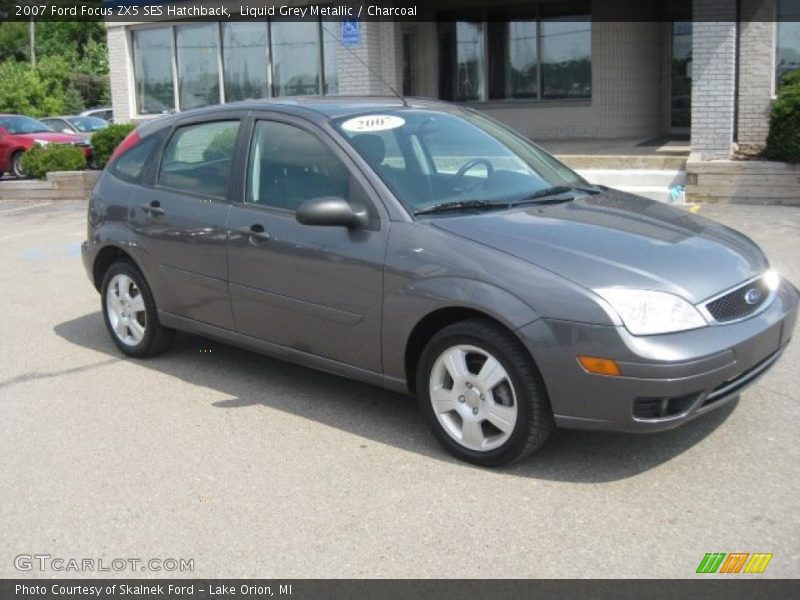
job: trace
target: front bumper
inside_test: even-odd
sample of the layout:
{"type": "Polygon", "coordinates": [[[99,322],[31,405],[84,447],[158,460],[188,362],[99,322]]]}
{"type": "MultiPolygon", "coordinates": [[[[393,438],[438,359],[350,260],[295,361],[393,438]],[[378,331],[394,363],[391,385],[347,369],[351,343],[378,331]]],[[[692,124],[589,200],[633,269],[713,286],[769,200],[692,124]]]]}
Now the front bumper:
{"type": "Polygon", "coordinates": [[[644,432],[666,430],[720,407],[736,398],[742,390],[763,375],[777,360],[790,339],[797,320],[800,295],[791,283],[783,279],[774,299],[768,308],[749,319],[726,325],[715,325],[696,330],[656,336],[632,336],[625,328],[541,319],[521,328],[519,332],[538,365],[548,392],[557,425],[573,428],[644,432]],[[615,359],[620,367],[621,375],[615,377],[590,374],[579,365],[576,358],[578,354],[615,359]]]}

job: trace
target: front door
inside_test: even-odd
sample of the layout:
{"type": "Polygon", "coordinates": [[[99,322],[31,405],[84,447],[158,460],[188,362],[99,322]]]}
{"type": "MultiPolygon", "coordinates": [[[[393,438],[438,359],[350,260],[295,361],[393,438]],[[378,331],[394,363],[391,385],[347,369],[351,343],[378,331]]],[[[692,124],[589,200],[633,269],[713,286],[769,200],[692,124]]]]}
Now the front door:
{"type": "Polygon", "coordinates": [[[237,328],[240,333],[294,349],[377,372],[381,370],[380,332],[384,258],[388,221],[379,219],[378,205],[367,195],[368,184],[361,174],[346,166],[350,162],[343,152],[313,128],[299,121],[258,120],[253,125],[248,164],[241,201],[233,204],[229,217],[229,287],[237,328]],[[302,225],[295,219],[295,211],[304,201],[325,196],[337,196],[359,205],[368,207],[372,216],[368,227],[356,229],[302,225]]]}
{"type": "Polygon", "coordinates": [[[236,117],[223,120],[191,122],[177,126],[164,149],[154,185],[143,187],[134,194],[131,208],[133,239],[149,280],[153,281],[159,308],[172,314],[233,330],[233,320],[227,288],[226,223],[230,205],[228,194],[233,151],[240,122],[236,117]]]}

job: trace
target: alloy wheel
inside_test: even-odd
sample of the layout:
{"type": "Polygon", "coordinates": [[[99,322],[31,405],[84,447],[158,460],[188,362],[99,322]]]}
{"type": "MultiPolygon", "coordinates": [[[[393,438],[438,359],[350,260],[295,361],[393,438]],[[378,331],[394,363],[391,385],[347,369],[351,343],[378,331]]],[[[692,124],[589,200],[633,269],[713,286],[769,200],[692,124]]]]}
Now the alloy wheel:
{"type": "Polygon", "coordinates": [[[517,399],[513,384],[507,371],[493,355],[477,346],[462,344],[445,349],[436,360],[431,371],[429,389],[431,404],[437,419],[449,436],[463,447],[476,451],[488,451],[503,445],[511,436],[516,426],[518,413],[517,399]]]}
{"type": "Polygon", "coordinates": [[[141,343],[145,336],[147,324],[147,317],[144,299],[138,287],[132,278],[125,274],[120,273],[114,276],[108,284],[106,299],[106,307],[108,319],[115,336],[123,343],[128,346],[136,346],[141,343]]]}

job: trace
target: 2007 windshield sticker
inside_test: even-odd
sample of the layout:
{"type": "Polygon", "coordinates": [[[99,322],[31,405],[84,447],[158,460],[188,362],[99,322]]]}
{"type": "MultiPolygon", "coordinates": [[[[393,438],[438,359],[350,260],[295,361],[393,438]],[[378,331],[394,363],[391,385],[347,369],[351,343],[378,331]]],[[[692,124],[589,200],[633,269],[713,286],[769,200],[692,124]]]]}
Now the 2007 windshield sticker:
{"type": "Polygon", "coordinates": [[[401,117],[390,115],[364,115],[347,120],[340,126],[346,131],[356,133],[361,133],[382,131],[389,130],[401,127],[405,124],[405,120],[401,117]]]}

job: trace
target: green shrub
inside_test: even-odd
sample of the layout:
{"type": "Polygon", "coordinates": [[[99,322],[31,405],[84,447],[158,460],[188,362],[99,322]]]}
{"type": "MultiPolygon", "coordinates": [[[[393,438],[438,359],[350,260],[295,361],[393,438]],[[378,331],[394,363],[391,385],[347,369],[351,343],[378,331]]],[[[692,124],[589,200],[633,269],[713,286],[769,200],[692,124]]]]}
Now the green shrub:
{"type": "Polygon", "coordinates": [[[36,144],[23,154],[21,166],[24,172],[29,176],[40,179],[44,179],[47,173],[55,171],[72,171],[85,169],[86,162],[82,149],[73,146],[60,144],[51,144],[44,146],[36,144]]]}
{"type": "Polygon", "coordinates": [[[111,124],[106,128],[99,130],[92,135],[91,142],[93,149],[93,161],[96,166],[100,168],[104,167],[107,162],[116,148],[125,138],[129,134],[136,128],[131,124],[111,124]]]}
{"type": "Polygon", "coordinates": [[[800,70],[795,70],[784,76],[777,98],[773,104],[770,119],[770,128],[764,155],[766,159],[784,161],[792,163],[800,163],[800,70]]]}

